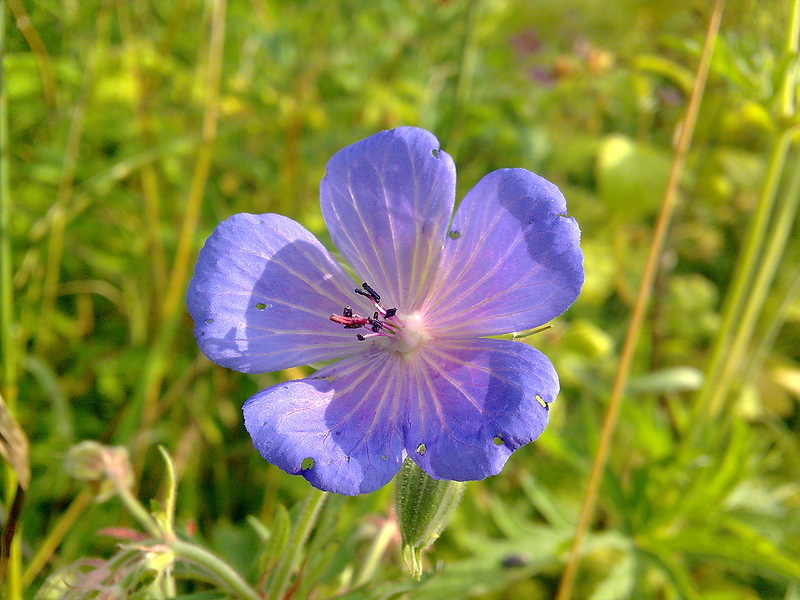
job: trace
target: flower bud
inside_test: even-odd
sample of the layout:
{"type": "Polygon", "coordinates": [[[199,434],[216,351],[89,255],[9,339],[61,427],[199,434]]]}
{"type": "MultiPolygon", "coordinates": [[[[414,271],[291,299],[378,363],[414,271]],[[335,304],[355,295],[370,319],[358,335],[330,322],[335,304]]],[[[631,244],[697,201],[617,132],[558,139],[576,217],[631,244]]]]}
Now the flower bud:
{"type": "Polygon", "coordinates": [[[428,475],[410,458],[406,458],[395,480],[395,513],[403,544],[403,558],[413,578],[419,579],[422,573],[421,555],[440,535],[456,508],[464,490],[464,483],[444,480],[434,480],[428,475]]]}
{"type": "Polygon", "coordinates": [[[133,480],[133,475],[130,464],[127,449],[123,447],[115,447],[107,446],[91,440],[86,440],[70,448],[65,459],[65,469],[68,474],[78,480],[97,483],[98,487],[97,493],[99,502],[112,496],[116,487],[130,487],[133,480]]]}

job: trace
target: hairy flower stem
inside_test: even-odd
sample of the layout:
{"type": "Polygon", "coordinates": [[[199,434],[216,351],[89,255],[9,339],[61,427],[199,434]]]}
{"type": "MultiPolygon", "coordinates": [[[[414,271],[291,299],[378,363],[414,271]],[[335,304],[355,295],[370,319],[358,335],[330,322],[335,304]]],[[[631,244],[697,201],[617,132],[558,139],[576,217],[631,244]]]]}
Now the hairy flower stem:
{"type": "Polygon", "coordinates": [[[704,46],[686,116],[681,127],[679,138],[648,258],[627,333],[623,343],[619,365],[614,382],[596,455],[593,462],[576,529],[575,535],[555,600],[567,600],[571,597],[576,579],[581,548],[595,509],[602,476],[605,470],[618,417],[623,394],[627,384],[639,335],[646,313],[652,291],[653,285],[677,199],[677,190],[693,134],[710,66],[710,61],[718,34],[725,0],[715,0],[707,32],[704,46]]]}
{"type": "MultiPolygon", "coordinates": [[[[229,591],[237,597],[247,600],[258,600],[259,596],[256,592],[233,568],[218,557],[203,547],[178,539],[171,531],[171,523],[165,528],[161,527],[157,521],[134,495],[129,487],[121,479],[112,477],[111,481],[122,502],[125,507],[151,537],[167,545],[174,552],[176,557],[193,563],[201,568],[229,591]]],[[[174,582],[170,572],[164,580],[168,597],[175,594],[174,582]]],[[[168,497],[167,504],[173,502],[168,497]]]]}
{"type": "Polygon", "coordinates": [[[128,486],[112,478],[112,482],[119,497],[125,507],[151,537],[158,539],[165,538],[164,533],[148,511],[134,495],[128,486]]]}

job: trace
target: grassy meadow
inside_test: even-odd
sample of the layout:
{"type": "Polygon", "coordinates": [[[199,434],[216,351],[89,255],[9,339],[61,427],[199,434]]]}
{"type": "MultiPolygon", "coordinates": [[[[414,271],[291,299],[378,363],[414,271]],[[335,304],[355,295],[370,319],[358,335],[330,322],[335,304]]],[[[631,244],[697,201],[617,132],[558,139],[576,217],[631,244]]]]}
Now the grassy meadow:
{"type": "Polygon", "coordinates": [[[8,0],[1,5],[2,71],[0,98],[0,450],[2,454],[3,598],[189,598],[568,600],[800,600],[800,240],[796,219],[800,193],[800,120],[798,116],[800,0],[607,0],[373,0],[8,0]],[[457,163],[459,198],[494,168],[524,167],[558,184],[581,228],[587,280],[578,301],[545,332],[521,339],[550,356],[562,386],[544,435],[515,453],[500,475],[469,484],[449,525],[425,556],[425,571],[418,582],[407,573],[392,512],[393,486],[359,497],[324,495],[261,459],[242,424],[241,405],[259,389],[312,372],[307,366],[253,376],[215,366],[198,351],[184,297],[199,249],[217,223],[238,212],[287,214],[329,244],[319,206],[319,182],[333,153],[378,131],[403,125],[428,128],[457,163]]]}

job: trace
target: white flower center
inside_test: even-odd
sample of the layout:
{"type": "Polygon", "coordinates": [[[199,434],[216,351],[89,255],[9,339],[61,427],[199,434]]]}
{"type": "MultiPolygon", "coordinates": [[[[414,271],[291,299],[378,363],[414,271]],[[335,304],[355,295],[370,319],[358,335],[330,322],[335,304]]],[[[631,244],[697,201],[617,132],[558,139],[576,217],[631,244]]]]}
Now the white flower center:
{"type": "Polygon", "coordinates": [[[401,324],[394,334],[386,337],[387,342],[386,347],[402,354],[407,354],[413,351],[417,348],[430,337],[426,330],[423,318],[419,313],[413,313],[406,316],[402,316],[398,319],[401,324]]]}

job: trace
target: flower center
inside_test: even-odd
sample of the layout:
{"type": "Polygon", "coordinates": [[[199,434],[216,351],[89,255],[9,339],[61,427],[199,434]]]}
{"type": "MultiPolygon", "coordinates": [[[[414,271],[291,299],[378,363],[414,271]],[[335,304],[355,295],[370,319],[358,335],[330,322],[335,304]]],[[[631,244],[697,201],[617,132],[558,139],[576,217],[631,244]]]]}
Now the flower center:
{"type": "Polygon", "coordinates": [[[357,333],[356,337],[360,342],[372,338],[379,342],[381,348],[406,354],[414,350],[430,337],[427,333],[422,316],[418,313],[400,316],[396,308],[385,308],[381,303],[381,296],[370,286],[364,281],[361,288],[355,289],[354,292],[370,299],[375,307],[372,317],[364,317],[353,312],[351,306],[345,306],[341,315],[334,314],[329,317],[331,321],[341,324],[347,329],[366,329],[371,333],[357,333]]]}

